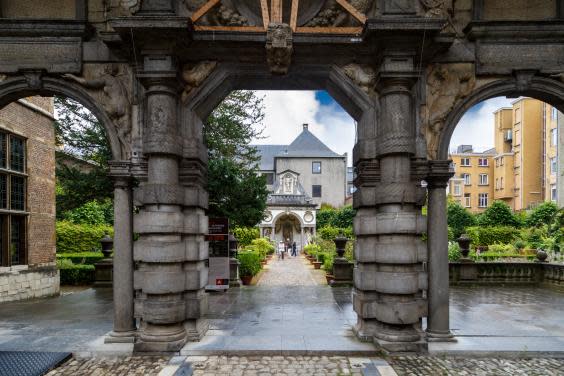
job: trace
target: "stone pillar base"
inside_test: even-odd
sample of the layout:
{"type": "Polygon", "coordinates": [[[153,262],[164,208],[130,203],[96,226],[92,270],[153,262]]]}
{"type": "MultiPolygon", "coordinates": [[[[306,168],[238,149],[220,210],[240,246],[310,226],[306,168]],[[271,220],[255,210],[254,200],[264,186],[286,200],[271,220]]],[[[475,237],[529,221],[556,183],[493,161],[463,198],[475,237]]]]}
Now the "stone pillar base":
{"type": "Polygon", "coordinates": [[[184,321],[184,326],[187,336],[187,340],[193,342],[200,341],[205,335],[209,329],[209,321],[206,319],[193,319],[184,321]]]}
{"type": "Polygon", "coordinates": [[[375,339],[374,344],[385,354],[411,353],[427,353],[428,349],[427,341],[421,340],[414,342],[393,342],[380,339],[375,339]]]}
{"type": "Polygon", "coordinates": [[[239,277],[239,266],[240,262],[236,259],[234,258],[230,258],[229,263],[230,261],[230,277],[229,286],[232,287],[239,287],[243,284],[239,277]]]}
{"type": "Polygon", "coordinates": [[[133,330],[132,331],[118,332],[113,331],[108,333],[105,337],[104,339],[104,343],[108,344],[113,343],[135,343],[135,342],[137,335],[137,331],[133,330]]]}
{"type": "Polygon", "coordinates": [[[178,352],[188,340],[186,330],[182,324],[158,325],[144,324],[138,339],[134,346],[134,352],[178,352]]]}
{"type": "Polygon", "coordinates": [[[457,340],[452,332],[448,331],[443,332],[433,331],[427,331],[426,333],[426,337],[428,342],[457,342],[457,340]]]}

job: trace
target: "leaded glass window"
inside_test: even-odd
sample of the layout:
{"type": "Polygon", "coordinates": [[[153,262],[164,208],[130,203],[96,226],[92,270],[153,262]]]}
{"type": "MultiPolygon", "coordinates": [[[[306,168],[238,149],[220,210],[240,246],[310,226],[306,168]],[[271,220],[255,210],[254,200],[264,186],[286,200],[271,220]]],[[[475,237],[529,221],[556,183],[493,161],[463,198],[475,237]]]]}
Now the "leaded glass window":
{"type": "Polygon", "coordinates": [[[11,265],[16,265],[25,264],[25,217],[21,216],[11,216],[10,241],[10,251],[11,265]]]}
{"type": "Polygon", "coordinates": [[[7,134],[0,132],[0,168],[6,168],[7,164],[7,134]]]}
{"type": "Polygon", "coordinates": [[[25,208],[25,181],[23,177],[15,176],[11,176],[11,193],[10,208],[13,210],[23,211],[25,208]]]}
{"type": "Polygon", "coordinates": [[[7,199],[8,195],[7,182],[7,175],[5,174],[0,174],[0,209],[7,209],[7,204],[8,200],[7,199]]]}
{"type": "Polygon", "coordinates": [[[11,136],[10,141],[11,148],[10,149],[10,169],[16,171],[20,172],[24,172],[25,164],[25,143],[23,139],[17,137],[11,136]]]}

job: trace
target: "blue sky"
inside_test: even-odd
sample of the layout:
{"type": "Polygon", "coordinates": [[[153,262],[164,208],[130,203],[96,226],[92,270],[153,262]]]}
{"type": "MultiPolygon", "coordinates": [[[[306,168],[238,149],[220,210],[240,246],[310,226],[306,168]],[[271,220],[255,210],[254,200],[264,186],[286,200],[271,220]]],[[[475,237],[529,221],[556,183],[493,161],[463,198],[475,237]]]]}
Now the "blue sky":
{"type": "MultiPolygon", "coordinates": [[[[355,140],[355,122],[337,102],[326,91],[259,91],[258,94],[264,96],[265,109],[264,132],[265,139],[255,140],[260,144],[289,144],[301,133],[303,123],[308,123],[311,131],[322,141],[334,151],[341,154],[347,153],[351,164],[352,150],[355,140]]],[[[451,140],[451,150],[460,144],[472,144],[477,152],[493,147],[493,112],[501,107],[510,106],[512,100],[499,97],[482,102],[469,110],[463,117],[456,128],[451,140]]]]}

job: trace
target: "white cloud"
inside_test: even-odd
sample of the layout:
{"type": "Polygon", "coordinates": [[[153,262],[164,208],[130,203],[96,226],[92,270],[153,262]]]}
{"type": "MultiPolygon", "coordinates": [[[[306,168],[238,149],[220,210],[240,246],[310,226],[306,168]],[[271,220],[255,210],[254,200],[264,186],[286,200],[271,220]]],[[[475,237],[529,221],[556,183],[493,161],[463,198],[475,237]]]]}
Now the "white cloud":
{"type": "Polygon", "coordinates": [[[335,103],[328,105],[323,105],[316,99],[314,91],[257,91],[258,96],[264,96],[265,112],[263,139],[255,140],[256,144],[289,144],[302,132],[302,123],[308,123],[310,131],[331,149],[339,154],[348,153],[350,166],[352,157],[352,149],[354,145],[355,134],[354,121],[344,110],[335,103]]]}
{"type": "Polygon", "coordinates": [[[460,144],[473,145],[474,151],[483,151],[488,149],[494,147],[494,112],[502,107],[511,107],[511,103],[516,99],[508,99],[504,97],[498,97],[484,101],[470,109],[461,119],[456,127],[452,136],[449,148],[451,150],[455,149],[460,144]]]}

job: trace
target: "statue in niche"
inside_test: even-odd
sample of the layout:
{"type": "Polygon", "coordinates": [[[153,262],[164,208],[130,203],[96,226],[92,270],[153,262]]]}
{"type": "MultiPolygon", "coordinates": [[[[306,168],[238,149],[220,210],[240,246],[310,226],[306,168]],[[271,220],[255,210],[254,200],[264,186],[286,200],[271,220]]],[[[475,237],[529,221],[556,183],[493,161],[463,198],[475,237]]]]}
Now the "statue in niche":
{"type": "MultiPolygon", "coordinates": [[[[209,26],[245,26],[249,25],[248,19],[240,14],[233,6],[230,1],[223,1],[217,6],[211,9],[198,20],[198,24],[209,26]]],[[[183,0],[184,5],[191,15],[208,2],[207,0],[183,0]]]]}
{"type": "MultiPolygon", "coordinates": [[[[329,0],[323,9],[305,25],[309,27],[332,27],[353,26],[356,19],[338,3],[334,0],[329,0]]],[[[349,2],[356,10],[365,15],[369,12],[373,4],[373,0],[350,0],[349,2]]]]}
{"type": "Polygon", "coordinates": [[[292,176],[290,174],[286,174],[283,179],[283,191],[285,194],[289,194],[293,193],[294,180],[292,176]]]}
{"type": "Polygon", "coordinates": [[[96,92],[101,92],[101,95],[97,95],[104,109],[114,124],[118,138],[123,147],[127,150],[129,149],[129,136],[131,131],[130,118],[130,102],[128,93],[125,85],[121,78],[124,74],[120,74],[120,70],[118,64],[108,64],[104,66],[103,73],[96,78],[88,79],[84,77],[79,77],[72,74],[66,74],[62,77],[74,81],[83,86],[96,92]]]}

